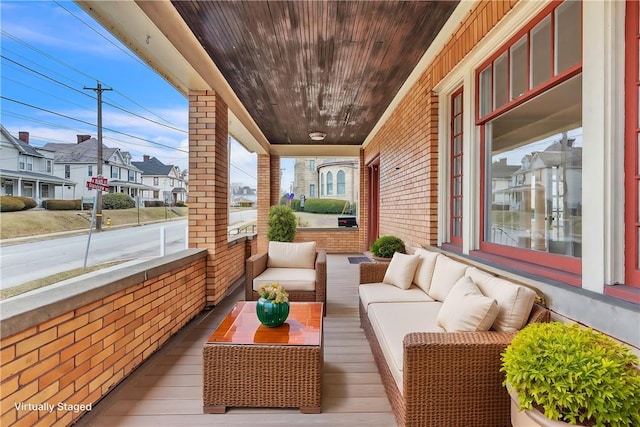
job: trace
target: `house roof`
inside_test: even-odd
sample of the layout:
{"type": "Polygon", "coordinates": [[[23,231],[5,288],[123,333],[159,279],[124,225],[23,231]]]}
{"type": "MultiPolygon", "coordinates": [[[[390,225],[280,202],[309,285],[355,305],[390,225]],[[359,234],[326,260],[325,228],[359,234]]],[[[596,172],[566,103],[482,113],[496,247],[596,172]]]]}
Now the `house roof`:
{"type": "Polygon", "coordinates": [[[44,157],[36,148],[22,141],[10,134],[8,130],[4,126],[0,125],[0,130],[7,139],[10,142],[17,148],[20,153],[32,156],[39,157],[44,157]]]}
{"type": "Polygon", "coordinates": [[[152,157],[145,161],[136,161],[130,162],[135,166],[139,168],[142,172],[143,176],[155,175],[165,176],[170,174],[174,167],[174,165],[166,165],[154,157],[152,157]]]}
{"type": "MultiPolygon", "coordinates": [[[[43,148],[53,151],[55,154],[55,161],[58,163],[95,163],[97,159],[98,142],[96,138],[91,138],[77,144],[61,143],[47,143],[43,148]]],[[[103,152],[103,159],[107,160],[119,149],[115,148],[109,148],[103,144],[102,148],[103,152]]]]}
{"type": "Polygon", "coordinates": [[[38,181],[45,183],[51,183],[55,185],[71,185],[75,186],[77,184],[75,182],[68,179],[61,178],[54,175],[25,171],[19,171],[3,169],[0,169],[0,175],[4,178],[19,178],[27,180],[38,181]]]}

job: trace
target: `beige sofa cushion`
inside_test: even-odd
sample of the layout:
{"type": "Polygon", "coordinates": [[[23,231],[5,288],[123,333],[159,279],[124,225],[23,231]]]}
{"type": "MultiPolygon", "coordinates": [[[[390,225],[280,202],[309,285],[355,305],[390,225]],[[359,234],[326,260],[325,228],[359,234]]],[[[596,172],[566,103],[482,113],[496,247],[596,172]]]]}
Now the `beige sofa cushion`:
{"type": "Polygon", "coordinates": [[[408,289],[404,290],[392,285],[381,283],[369,283],[359,285],[358,289],[360,300],[366,312],[370,304],[379,303],[408,302],[433,302],[434,300],[430,297],[421,289],[414,285],[408,289]]]}
{"type": "Polygon", "coordinates": [[[463,277],[468,266],[442,255],[436,258],[435,267],[432,277],[431,285],[428,292],[431,297],[438,301],[445,301],[448,294],[458,280],[463,277]]]}
{"type": "Polygon", "coordinates": [[[315,266],[316,250],[316,242],[302,242],[298,243],[288,242],[269,242],[267,267],[280,268],[304,268],[313,269],[315,266]]]}
{"type": "Polygon", "coordinates": [[[499,312],[493,325],[492,329],[503,332],[515,332],[523,328],[527,321],[534,303],[535,302],[536,292],[531,289],[504,279],[496,277],[477,268],[473,267],[467,270],[466,275],[470,277],[477,285],[481,292],[486,296],[496,300],[499,308],[499,312]]]}
{"type": "Polygon", "coordinates": [[[419,261],[420,260],[418,255],[411,255],[395,252],[388,266],[383,279],[383,283],[396,286],[401,289],[407,290],[411,286],[415,271],[419,261]]]}
{"type": "Polygon", "coordinates": [[[437,325],[436,320],[437,314],[443,304],[439,302],[402,302],[400,303],[387,303],[371,304],[367,314],[388,366],[401,393],[403,392],[403,339],[409,332],[445,332],[442,328],[437,325]]]}
{"type": "Polygon", "coordinates": [[[314,269],[300,268],[267,268],[264,272],[257,276],[253,281],[253,290],[257,291],[259,286],[262,284],[279,283],[286,291],[315,291],[316,272],[314,269]]]}
{"type": "Polygon", "coordinates": [[[495,299],[484,296],[470,277],[464,276],[458,280],[447,296],[437,316],[437,324],[449,332],[472,332],[485,331],[489,330],[498,314],[498,305],[495,299]]]}
{"type": "Polygon", "coordinates": [[[420,258],[413,280],[413,282],[425,292],[428,293],[431,285],[433,273],[435,268],[436,261],[440,254],[436,252],[429,251],[423,248],[419,248],[415,250],[414,254],[419,256],[420,258]]]}

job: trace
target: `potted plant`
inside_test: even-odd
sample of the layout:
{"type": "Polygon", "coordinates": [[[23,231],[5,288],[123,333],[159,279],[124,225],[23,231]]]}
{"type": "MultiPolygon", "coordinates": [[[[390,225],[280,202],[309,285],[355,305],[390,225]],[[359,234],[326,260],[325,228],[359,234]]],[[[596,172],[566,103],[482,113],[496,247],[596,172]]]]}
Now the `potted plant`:
{"type": "Polygon", "coordinates": [[[268,215],[268,228],[267,237],[269,241],[288,242],[293,242],[296,234],[297,219],[293,210],[289,207],[285,205],[276,205],[270,207],[268,215]]]}
{"type": "Polygon", "coordinates": [[[395,252],[405,253],[405,245],[403,241],[399,238],[395,236],[388,235],[382,236],[375,240],[370,249],[373,255],[374,259],[385,261],[390,260],[395,252]]]}
{"type": "Polygon", "coordinates": [[[256,304],[256,313],[261,323],[266,326],[271,327],[279,326],[285,322],[289,314],[290,306],[287,292],[282,286],[276,283],[262,284],[258,287],[258,292],[260,297],[256,304]]]}
{"type": "Polygon", "coordinates": [[[605,427],[628,426],[640,426],[640,373],[638,369],[638,357],[628,348],[603,334],[584,327],[556,322],[530,324],[518,332],[502,355],[502,370],[506,376],[505,383],[512,397],[512,421],[514,426],[518,426],[514,419],[519,418],[526,421],[527,426],[535,425],[534,420],[541,426],[576,425],[605,427]],[[524,410],[525,417],[517,411],[524,410]]]}

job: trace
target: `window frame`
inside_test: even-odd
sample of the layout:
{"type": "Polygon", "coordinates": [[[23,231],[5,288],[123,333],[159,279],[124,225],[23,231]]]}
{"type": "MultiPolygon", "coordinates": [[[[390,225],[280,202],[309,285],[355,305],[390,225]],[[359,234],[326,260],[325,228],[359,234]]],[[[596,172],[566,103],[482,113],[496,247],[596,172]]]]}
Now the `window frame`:
{"type": "Polygon", "coordinates": [[[450,141],[449,154],[450,167],[449,172],[449,199],[450,203],[449,210],[449,243],[457,245],[462,245],[463,241],[463,209],[462,207],[464,191],[462,182],[464,178],[463,155],[464,155],[463,140],[464,136],[463,125],[464,116],[463,93],[464,87],[462,85],[450,95],[449,137],[450,141]],[[460,152],[456,153],[454,141],[457,135],[460,137],[460,152]],[[455,179],[459,177],[460,181],[460,195],[455,194],[455,179]],[[460,158],[460,173],[456,175],[454,166],[456,158],[460,158]],[[459,133],[455,133],[455,118],[460,116],[460,129],[459,133]],[[455,219],[459,219],[460,223],[459,235],[455,235],[455,219]],[[455,104],[455,100],[459,97],[460,101],[460,111],[456,114],[455,104]],[[459,200],[460,215],[456,215],[455,206],[456,199],[459,200]]]}
{"type": "MultiPolygon", "coordinates": [[[[551,78],[531,88],[530,75],[531,67],[530,58],[531,30],[550,15],[551,17],[551,55],[555,56],[555,9],[565,1],[553,1],[483,62],[474,70],[475,92],[474,96],[475,124],[479,131],[480,146],[479,167],[480,180],[479,215],[479,250],[474,252],[478,257],[517,267],[521,270],[576,286],[581,287],[582,259],[528,249],[502,245],[486,241],[486,209],[488,185],[487,167],[491,164],[487,160],[487,123],[566,81],[582,73],[583,59],[577,64],[556,75],[552,71],[551,78]],[[493,62],[506,52],[508,61],[511,47],[522,39],[527,34],[527,80],[528,90],[515,99],[509,101],[497,108],[493,107],[493,62]],[[480,75],[487,69],[491,70],[491,105],[487,114],[480,116],[481,101],[480,92],[480,75]]],[[[581,7],[580,39],[582,45],[582,5],[581,7]]],[[[555,61],[553,57],[550,66],[555,70],[555,61]]],[[[507,94],[511,84],[507,79],[507,94]]],[[[506,69],[512,69],[509,61],[506,69]]]]}

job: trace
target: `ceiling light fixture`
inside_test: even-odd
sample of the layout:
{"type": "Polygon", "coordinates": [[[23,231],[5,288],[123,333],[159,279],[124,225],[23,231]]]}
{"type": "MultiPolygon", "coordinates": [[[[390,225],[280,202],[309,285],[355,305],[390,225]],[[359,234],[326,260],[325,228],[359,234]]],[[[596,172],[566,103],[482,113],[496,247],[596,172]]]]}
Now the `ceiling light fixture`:
{"type": "Polygon", "coordinates": [[[310,138],[315,141],[321,141],[325,139],[326,135],[326,133],[320,132],[313,132],[309,133],[309,135],[310,138]]]}

